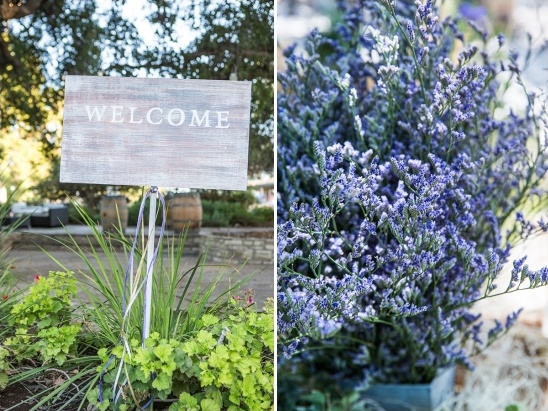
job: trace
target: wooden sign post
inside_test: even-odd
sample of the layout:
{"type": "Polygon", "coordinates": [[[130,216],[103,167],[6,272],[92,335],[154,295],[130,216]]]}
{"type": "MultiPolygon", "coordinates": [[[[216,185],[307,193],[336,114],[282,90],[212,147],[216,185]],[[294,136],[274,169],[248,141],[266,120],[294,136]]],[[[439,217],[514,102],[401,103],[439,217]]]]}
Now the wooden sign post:
{"type": "MultiPolygon", "coordinates": [[[[60,181],[73,183],[175,187],[229,190],[246,190],[251,92],[251,82],[73,76],[67,76],[65,83],[65,99],[60,181]]],[[[147,307],[144,322],[144,340],[150,333],[150,309],[152,290],[152,270],[155,230],[156,194],[152,193],[150,200],[149,225],[147,256],[147,278],[145,300],[147,307]]]]}

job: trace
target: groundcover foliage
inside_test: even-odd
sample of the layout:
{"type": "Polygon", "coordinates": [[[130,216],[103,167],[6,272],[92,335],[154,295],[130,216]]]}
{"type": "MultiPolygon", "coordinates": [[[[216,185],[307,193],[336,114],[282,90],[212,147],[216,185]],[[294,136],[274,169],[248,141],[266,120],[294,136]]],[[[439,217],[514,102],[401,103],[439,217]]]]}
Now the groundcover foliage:
{"type": "MultiPolygon", "coordinates": [[[[185,267],[181,264],[187,235],[158,242],[159,256],[155,263],[150,337],[142,341],[143,308],[144,298],[140,291],[145,274],[146,244],[140,245],[131,253],[132,241],[121,233],[103,234],[83,210],[78,208],[80,215],[89,225],[93,238],[86,247],[76,241],[64,244],[80,257],[86,269],[76,277],[58,260],[61,270],[37,277],[29,287],[0,300],[0,313],[4,322],[0,323],[0,390],[18,382],[44,388],[28,399],[29,409],[37,410],[44,406],[59,410],[87,409],[92,406],[99,410],[169,409],[174,410],[254,410],[271,409],[273,404],[274,320],[272,302],[267,303],[261,313],[256,310],[253,293],[248,289],[240,298],[239,289],[246,281],[235,267],[218,264],[219,273],[206,284],[204,276],[206,254],[197,255],[196,262],[185,267]],[[79,289],[87,295],[84,303],[76,294],[79,289]],[[222,286],[220,280],[231,277],[230,285],[222,286]],[[126,267],[129,257],[133,264],[126,267]]],[[[0,297],[9,288],[3,275],[0,279],[0,297]]]]}
{"type": "Polygon", "coordinates": [[[363,0],[356,3],[340,2],[343,18],[328,39],[313,31],[307,39],[304,54],[291,47],[285,51],[287,70],[277,76],[282,87],[278,100],[278,328],[283,373],[298,372],[315,377],[326,371],[330,379],[348,387],[369,382],[430,382],[440,368],[459,362],[472,368],[470,357],[505,333],[517,318],[517,312],[484,331],[481,317],[471,312],[471,305],[480,299],[548,283],[548,269],[531,270],[523,258],[513,262],[512,279],[501,289],[495,282],[515,242],[547,227],[543,221],[528,222],[519,209],[533,210],[546,196],[541,184],[548,168],[545,131],[546,113],[543,96],[523,91],[528,105],[519,112],[504,109],[504,92],[510,84],[523,85],[517,53],[511,52],[507,61],[502,58],[503,36],[493,39],[472,23],[475,42],[467,42],[453,16],[441,19],[434,2],[363,0]]]}
{"type": "Polygon", "coordinates": [[[160,338],[159,333],[153,333],[143,347],[140,341],[133,339],[128,347],[117,345],[113,351],[116,360],[112,362],[105,348],[98,353],[103,362],[98,371],[107,365],[108,371],[104,379],[109,387],[101,391],[97,387],[87,395],[91,404],[96,404],[99,410],[115,409],[127,410],[153,396],[163,400],[174,394],[179,398],[169,409],[175,411],[198,410],[266,410],[272,408],[273,366],[273,316],[272,307],[266,309],[264,313],[258,313],[248,308],[241,307],[234,302],[235,312],[224,319],[206,313],[198,322],[199,331],[182,340],[160,338]],[[123,357],[123,378],[128,380],[118,399],[111,388],[118,386],[123,357]]]}
{"type": "Polygon", "coordinates": [[[17,361],[32,358],[36,358],[43,363],[51,362],[62,366],[69,354],[75,354],[76,338],[82,328],[79,323],[71,324],[72,314],[71,300],[76,296],[77,288],[73,273],[57,271],[51,273],[46,277],[35,276],[35,281],[23,298],[12,307],[8,323],[14,330],[14,335],[7,338],[3,341],[3,345],[17,361]]]}

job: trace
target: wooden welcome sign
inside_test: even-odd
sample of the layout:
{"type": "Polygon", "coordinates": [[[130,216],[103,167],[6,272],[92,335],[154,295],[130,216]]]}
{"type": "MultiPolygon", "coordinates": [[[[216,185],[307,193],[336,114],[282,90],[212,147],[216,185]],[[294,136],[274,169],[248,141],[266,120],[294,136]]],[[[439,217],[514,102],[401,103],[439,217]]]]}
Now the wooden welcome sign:
{"type": "Polygon", "coordinates": [[[251,82],[76,76],[66,76],[60,181],[95,184],[176,187],[231,190],[246,190],[251,92],[251,82]]]}

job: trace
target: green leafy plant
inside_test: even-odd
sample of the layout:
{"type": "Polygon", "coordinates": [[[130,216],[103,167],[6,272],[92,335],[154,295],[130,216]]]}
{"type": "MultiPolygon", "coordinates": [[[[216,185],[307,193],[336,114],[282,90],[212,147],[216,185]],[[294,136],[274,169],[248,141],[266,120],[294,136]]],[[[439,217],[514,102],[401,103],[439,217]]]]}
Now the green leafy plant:
{"type": "Polygon", "coordinates": [[[364,397],[361,392],[354,390],[350,386],[346,387],[339,387],[334,385],[334,377],[318,373],[313,375],[304,373],[299,363],[291,373],[287,372],[287,368],[279,368],[277,376],[277,391],[278,393],[277,404],[278,409],[283,410],[306,411],[378,411],[379,407],[377,403],[364,397]]]}
{"type": "Polygon", "coordinates": [[[239,225],[244,226],[253,227],[272,226],[274,219],[274,212],[272,208],[268,207],[259,207],[249,210],[244,204],[220,200],[211,201],[202,199],[202,206],[203,210],[202,225],[207,226],[222,227],[239,225]]]}
{"type": "Polygon", "coordinates": [[[58,272],[50,272],[48,277],[36,276],[26,295],[12,307],[8,322],[15,330],[14,336],[7,337],[3,344],[5,349],[9,350],[10,356],[19,361],[26,359],[38,359],[45,364],[51,362],[61,365],[66,361],[67,357],[75,348],[76,338],[81,329],[81,324],[71,324],[72,314],[71,300],[76,296],[77,288],[73,273],[57,271],[58,272]]]}
{"type": "Polygon", "coordinates": [[[250,211],[246,210],[242,213],[238,212],[231,217],[231,225],[251,226],[252,227],[271,227],[274,222],[274,210],[269,207],[258,207],[251,210],[250,211]]]}
{"type": "Polygon", "coordinates": [[[8,383],[8,377],[9,363],[7,359],[8,355],[8,351],[0,345],[0,389],[2,389],[6,387],[8,383]]]}
{"type": "Polygon", "coordinates": [[[273,326],[273,306],[268,304],[262,314],[249,309],[239,308],[236,313],[222,321],[212,316],[203,319],[204,326],[211,325],[197,334],[195,338],[183,342],[183,350],[192,360],[192,366],[183,371],[184,381],[179,401],[170,408],[171,411],[183,411],[197,409],[196,404],[200,405],[202,411],[213,409],[242,410],[264,410],[272,408],[274,335],[273,326]],[[198,380],[200,389],[191,390],[188,381],[198,380]]]}
{"type": "Polygon", "coordinates": [[[210,190],[199,190],[200,196],[202,201],[221,202],[232,203],[240,205],[246,209],[250,206],[256,203],[256,198],[251,190],[245,191],[232,191],[210,190]]]}
{"type": "Polygon", "coordinates": [[[159,333],[153,333],[145,342],[144,346],[135,338],[127,345],[120,344],[112,351],[114,362],[105,349],[99,352],[104,364],[98,370],[107,369],[102,390],[96,388],[88,393],[89,401],[103,411],[109,409],[129,410],[155,398],[163,400],[176,394],[179,400],[170,407],[170,411],[201,410],[264,410],[272,408],[273,396],[273,350],[274,346],[273,307],[270,303],[261,314],[248,307],[243,307],[234,299],[226,317],[205,314],[195,323],[198,331],[185,336],[182,340],[161,338],[159,333]]]}
{"type": "Polygon", "coordinates": [[[247,213],[247,209],[242,203],[230,202],[222,200],[209,200],[203,199],[201,200],[203,211],[202,226],[212,226],[223,227],[230,226],[234,215],[243,215],[247,213]]]}
{"type": "Polygon", "coordinates": [[[213,208],[205,214],[203,215],[202,224],[205,227],[229,227],[230,225],[231,215],[224,213],[222,209],[217,208],[213,208]]]}
{"type": "Polygon", "coordinates": [[[257,207],[253,209],[252,208],[251,214],[258,220],[260,224],[262,224],[270,226],[274,223],[274,209],[270,207],[257,207]]]}
{"type": "Polygon", "coordinates": [[[107,372],[104,378],[104,383],[101,388],[97,387],[88,392],[87,397],[91,404],[96,405],[99,410],[115,409],[124,410],[132,409],[136,406],[140,407],[145,402],[151,398],[167,399],[172,390],[174,372],[179,368],[184,366],[186,358],[181,348],[181,343],[174,339],[167,340],[161,338],[156,331],[145,342],[144,347],[138,339],[132,339],[128,346],[118,345],[112,351],[112,355],[115,361],[112,360],[107,349],[100,349],[99,356],[103,362],[97,370],[100,374],[107,367],[107,372]],[[120,393],[120,399],[117,398],[117,393],[120,393]]]}

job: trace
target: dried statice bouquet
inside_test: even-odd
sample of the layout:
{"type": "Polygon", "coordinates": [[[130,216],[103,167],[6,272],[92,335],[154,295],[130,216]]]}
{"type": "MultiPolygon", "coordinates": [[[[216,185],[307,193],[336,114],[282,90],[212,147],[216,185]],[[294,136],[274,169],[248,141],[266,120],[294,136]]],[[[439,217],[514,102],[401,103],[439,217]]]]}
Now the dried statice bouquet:
{"type": "Polygon", "coordinates": [[[460,30],[465,24],[452,17],[441,19],[434,2],[363,0],[355,2],[341,2],[343,17],[329,37],[312,31],[307,40],[305,53],[298,54],[293,47],[286,51],[287,71],[279,75],[278,128],[278,328],[282,364],[297,371],[317,375],[325,372],[331,380],[353,386],[369,382],[430,382],[441,368],[460,362],[471,367],[470,357],[504,334],[517,319],[517,311],[483,330],[481,318],[470,310],[479,299],[548,284],[548,269],[531,270],[523,258],[513,262],[512,281],[503,289],[494,284],[516,241],[546,228],[545,222],[527,222],[520,209],[531,210],[547,196],[542,184],[548,168],[545,125],[546,111],[541,97],[524,91],[528,103],[521,112],[504,111],[504,90],[512,83],[523,84],[516,52],[502,60],[503,36],[490,40],[480,27],[470,25],[476,40],[469,44],[460,30]]]}

